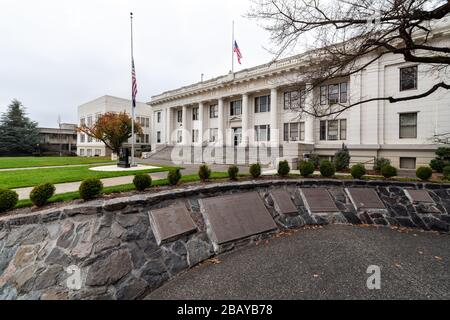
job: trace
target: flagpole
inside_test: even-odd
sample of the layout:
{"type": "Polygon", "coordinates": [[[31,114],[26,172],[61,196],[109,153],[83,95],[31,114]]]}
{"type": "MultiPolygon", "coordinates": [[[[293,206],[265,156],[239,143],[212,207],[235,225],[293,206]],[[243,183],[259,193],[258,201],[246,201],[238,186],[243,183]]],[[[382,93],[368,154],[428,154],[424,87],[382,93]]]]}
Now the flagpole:
{"type": "MultiPolygon", "coordinates": [[[[136,164],[134,162],[135,148],[134,144],[135,140],[134,126],[135,116],[135,108],[133,98],[133,79],[132,82],[131,86],[132,90],[131,108],[132,118],[132,139],[131,146],[132,144],[131,159],[131,165],[132,167],[136,164]]],[[[131,33],[131,51],[132,65],[133,63],[134,58],[133,37],[133,14],[134,13],[130,12],[131,33]]],[[[133,69],[133,64],[132,67],[133,69]]]]}
{"type": "Polygon", "coordinates": [[[232,48],[231,46],[232,50],[231,49],[232,57],[232,72],[234,75],[234,43],[235,41],[234,37],[235,39],[234,30],[234,19],[232,22],[232,48]]]}

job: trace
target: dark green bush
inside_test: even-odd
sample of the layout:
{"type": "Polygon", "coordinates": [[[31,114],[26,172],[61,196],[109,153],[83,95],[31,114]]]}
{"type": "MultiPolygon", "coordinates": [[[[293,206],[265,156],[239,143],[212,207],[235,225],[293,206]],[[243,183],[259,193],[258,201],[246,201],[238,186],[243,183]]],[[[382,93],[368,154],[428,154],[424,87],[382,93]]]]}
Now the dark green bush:
{"type": "Polygon", "coordinates": [[[228,169],[228,174],[230,179],[233,180],[237,180],[238,178],[239,168],[235,165],[231,165],[228,169]]]}
{"type": "Polygon", "coordinates": [[[0,189],[0,213],[5,212],[14,208],[16,205],[18,201],[18,195],[15,191],[7,189],[0,189]]]}
{"type": "Polygon", "coordinates": [[[249,171],[252,177],[255,179],[259,178],[261,175],[261,165],[258,163],[251,165],[249,171]]]}
{"type": "Polygon", "coordinates": [[[381,169],[381,173],[385,178],[389,178],[397,176],[397,169],[394,167],[390,165],[384,165],[381,169]]]}
{"type": "Polygon", "coordinates": [[[176,168],[178,169],[173,169],[168,172],[168,177],[167,177],[169,184],[174,186],[178,184],[181,179],[182,175],[181,174],[180,169],[176,168]]]}
{"type": "Polygon", "coordinates": [[[310,161],[301,161],[299,165],[300,174],[304,177],[307,177],[314,173],[315,167],[314,163],[310,161]]]}
{"type": "Polygon", "coordinates": [[[337,171],[339,171],[350,168],[349,167],[350,161],[350,155],[348,150],[346,146],[344,145],[343,145],[342,149],[336,152],[334,158],[334,164],[337,171]]]}
{"type": "Polygon", "coordinates": [[[430,163],[430,167],[434,170],[440,173],[442,173],[445,166],[446,166],[446,162],[444,160],[440,159],[432,159],[430,163]]]}
{"type": "Polygon", "coordinates": [[[151,187],[152,182],[152,178],[147,174],[138,174],[134,177],[133,182],[133,183],[138,191],[143,191],[148,188],[151,187]]]}
{"type": "Polygon", "coordinates": [[[360,179],[366,174],[366,170],[364,165],[362,164],[357,164],[353,166],[352,166],[351,170],[351,174],[354,179],[360,179]]]}
{"type": "Polygon", "coordinates": [[[419,167],[416,171],[416,176],[420,179],[426,181],[430,179],[433,173],[432,169],[429,167],[419,167]]]}
{"type": "Polygon", "coordinates": [[[41,207],[47,204],[48,200],[54,195],[55,191],[55,187],[53,184],[47,183],[46,184],[42,184],[34,187],[30,194],[30,199],[33,204],[38,207],[41,207]]]}
{"type": "Polygon", "coordinates": [[[322,160],[320,163],[320,172],[323,177],[330,177],[334,176],[336,170],[334,164],[327,160],[322,160]]]}
{"type": "Polygon", "coordinates": [[[318,169],[320,165],[320,159],[319,155],[315,154],[310,154],[309,157],[309,161],[313,163],[316,170],[317,169],[318,169]]]}
{"type": "Polygon", "coordinates": [[[201,181],[205,182],[206,181],[210,178],[211,172],[211,171],[207,165],[205,164],[206,165],[201,165],[199,168],[198,174],[201,181]]]}
{"type": "Polygon", "coordinates": [[[86,201],[94,199],[100,195],[102,190],[103,190],[103,184],[100,180],[95,178],[90,178],[92,179],[87,179],[82,182],[79,188],[79,192],[82,199],[86,201]]]}
{"type": "Polygon", "coordinates": [[[278,175],[282,177],[285,177],[289,175],[290,169],[288,161],[284,160],[285,161],[280,161],[278,165],[278,175]]]}
{"type": "Polygon", "coordinates": [[[443,170],[443,178],[447,180],[450,180],[450,166],[446,166],[443,170]]]}
{"type": "Polygon", "coordinates": [[[381,158],[377,158],[375,159],[374,168],[372,168],[376,171],[381,172],[381,168],[386,165],[390,165],[391,163],[389,159],[381,158]]]}

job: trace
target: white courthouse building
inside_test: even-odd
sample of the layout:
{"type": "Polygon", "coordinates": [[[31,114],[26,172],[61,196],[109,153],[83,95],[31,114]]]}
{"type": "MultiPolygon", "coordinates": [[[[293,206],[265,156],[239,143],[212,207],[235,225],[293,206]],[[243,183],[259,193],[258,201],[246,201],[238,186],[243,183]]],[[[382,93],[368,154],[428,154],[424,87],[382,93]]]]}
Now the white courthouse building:
{"type": "MultiPolygon", "coordinates": [[[[79,126],[85,125],[90,126],[103,114],[110,112],[127,112],[131,117],[131,102],[132,101],[107,95],[83,104],[78,107],[78,114],[79,126]]],[[[146,103],[137,102],[135,112],[136,121],[140,123],[144,134],[136,136],[136,150],[150,148],[151,144],[150,139],[151,110],[146,103]]],[[[95,156],[107,156],[111,155],[111,150],[106,147],[104,143],[86,135],[86,134],[78,132],[77,136],[77,155],[90,157],[95,156]]],[[[132,143],[130,139],[129,144],[132,143]]]]}
{"type": "MultiPolygon", "coordinates": [[[[355,102],[378,97],[399,97],[415,95],[425,92],[438,82],[450,80],[447,73],[431,73],[429,65],[405,62],[401,55],[387,54],[363,70],[348,77],[328,82],[306,95],[301,94],[311,85],[306,80],[310,78],[307,55],[299,55],[169,91],[152,97],[149,103],[152,111],[151,140],[154,149],[173,146],[192,146],[206,148],[210,145],[220,146],[224,154],[239,149],[247,150],[244,156],[238,156],[238,162],[252,163],[261,160],[258,147],[270,146],[268,156],[273,163],[284,158],[294,162],[312,152],[324,158],[331,158],[344,143],[348,148],[354,164],[360,162],[371,166],[376,157],[388,158],[398,168],[413,169],[421,165],[428,165],[438,145],[434,136],[450,132],[450,91],[441,89],[426,98],[395,103],[384,101],[375,101],[354,106],[338,115],[316,118],[298,112],[298,106],[307,108],[317,101],[325,107],[331,104],[349,105],[355,102]]],[[[432,40],[440,45],[450,45],[450,33],[448,28],[436,30],[432,40]]],[[[236,157],[228,158],[216,150],[212,155],[216,163],[236,163],[236,157]]]]}

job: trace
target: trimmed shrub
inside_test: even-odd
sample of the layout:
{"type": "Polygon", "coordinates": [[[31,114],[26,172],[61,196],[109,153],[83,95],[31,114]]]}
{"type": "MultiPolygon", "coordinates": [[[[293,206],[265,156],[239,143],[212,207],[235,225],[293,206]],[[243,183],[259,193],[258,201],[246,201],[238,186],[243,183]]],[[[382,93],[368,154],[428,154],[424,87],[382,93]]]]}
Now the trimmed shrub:
{"type": "Polygon", "coordinates": [[[255,179],[259,178],[261,175],[261,165],[258,163],[251,165],[249,171],[252,177],[255,179]]]}
{"type": "Polygon", "coordinates": [[[304,177],[307,177],[314,173],[315,167],[314,163],[310,161],[301,161],[299,165],[300,174],[304,177]]]}
{"type": "Polygon", "coordinates": [[[381,168],[381,172],[382,176],[388,179],[389,178],[397,176],[397,169],[394,167],[390,165],[386,165],[381,168]]]}
{"type": "Polygon", "coordinates": [[[431,168],[429,167],[419,167],[416,171],[416,176],[420,179],[425,181],[430,179],[433,173],[431,168]]]}
{"type": "Polygon", "coordinates": [[[283,160],[285,161],[280,161],[278,165],[278,175],[282,177],[284,177],[288,176],[289,172],[290,172],[290,168],[288,162],[289,161],[283,160]]]}
{"type": "Polygon", "coordinates": [[[228,169],[228,175],[231,181],[232,180],[237,180],[238,178],[239,168],[235,165],[231,165],[228,169]]]}
{"type": "Polygon", "coordinates": [[[15,191],[7,189],[0,189],[0,213],[5,212],[14,208],[16,205],[18,201],[18,195],[15,191]]]}
{"type": "Polygon", "coordinates": [[[443,173],[443,178],[447,180],[450,180],[450,165],[445,167],[444,166],[443,173]]]}
{"type": "Polygon", "coordinates": [[[444,160],[440,159],[432,159],[430,163],[430,167],[434,170],[440,173],[442,173],[445,166],[446,166],[446,162],[444,160]]]}
{"type": "Polygon", "coordinates": [[[199,168],[198,174],[200,178],[201,181],[203,182],[207,181],[210,177],[211,173],[211,171],[207,165],[205,164],[206,165],[201,165],[199,168]]]}
{"type": "Polygon", "coordinates": [[[54,195],[55,191],[55,187],[53,184],[47,183],[46,184],[42,184],[34,187],[30,194],[30,199],[35,206],[40,207],[44,206],[53,195],[54,195]]]}
{"type": "Polygon", "coordinates": [[[362,164],[357,164],[353,166],[352,166],[351,170],[351,174],[354,179],[360,179],[366,174],[366,170],[364,165],[362,164]]]}
{"type": "Polygon", "coordinates": [[[314,164],[314,168],[317,169],[319,168],[320,164],[320,159],[319,155],[315,154],[310,154],[309,157],[309,162],[312,162],[314,164]]]}
{"type": "Polygon", "coordinates": [[[390,165],[391,163],[389,159],[381,158],[377,158],[375,159],[374,168],[372,168],[376,171],[381,172],[381,168],[386,165],[390,165]]]}
{"type": "Polygon", "coordinates": [[[322,160],[320,164],[320,172],[323,177],[330,177],[334,176],[336,170],[334,164],[327,160],[322,160]]]}
{"type": "Polygon", "coordinates": [[[337,171],[339,171],[350,168],[349,167],[350,161],[350,155],[348,150],[346,146],[344,144],[342,148],[342,149],[335,153],[334,160],[334,164],[337,171]]]}
{"type": "Polygon", "coordinates": [[[174,186],[178,184],[181,179],[182,175],[181,174],[180,169],[177,168],[177,169],[170,170],[168,173],[168,177],[167,177],[169,184],[174,186]]]}
{"type": "Polygon", "coordinates": [[[102,190],[103,190],[103,184],[99,179],[93,178],[91,179],[87,179],[82,182],[79,188],[79,192],[82,199],[86,201],[94,199],[100,195],[102,190]]]}
{"type": "Polygon", "coordinates": [[[147,174],[138,174],[134,176],[133,183],[138,191],[143,191],[148,188],[151,187],[152,182],[152,178],[147,174]]]}

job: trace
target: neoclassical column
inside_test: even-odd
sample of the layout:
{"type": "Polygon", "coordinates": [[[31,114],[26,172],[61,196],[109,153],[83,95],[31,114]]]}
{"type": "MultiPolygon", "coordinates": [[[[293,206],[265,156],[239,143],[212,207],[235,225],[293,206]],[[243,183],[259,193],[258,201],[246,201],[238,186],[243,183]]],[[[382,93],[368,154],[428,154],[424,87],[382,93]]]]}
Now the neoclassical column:
{"type": "Polygon", "coordinates": [[[278,115],[278,92],[277,88],[272,88],[271,91],[271,102],[270,100],[271,105],[270,118],[271,119],[270,124],[270,140],[271,144],[275,146],[279,143],[279,136],[278,115]]]}
{"type": "Polygon", "coordinates": [[[166,143],[170,145],[173,143],[172,138],[172,134],[173,128],[172,129],[173,120],[173,111],[171,107],[167,107],[169,108],[166,108],[166,143]]]}
{"type": "Polygon", "coordinates": [[[247,146],[249,141],[248,128],[249,130],[249,97],[247,93],[246,93],[242,95],[242,144],[243,146],[247,146]]]}
{"type": "Polygon", "coordinates": [[[199,145],[202,145],[203,143],[203,137],[205,125],[204,124],[204,103],[202,102],[200,102],[198,106],[198,118],[199,122],[198,133],[198,141],[199,145]]]}
{"type": "MultiPolygon", "coordinates": [[[[307,114],[305,114],[305,143],[312,144],[314,144],[314,129],[315,117],[311,115],[307,114]]],[[[311,112],[314,101],[313,100],[313,88],[311,84],[306,84],[306,90],[305,103],[305,107],[309,112],[310,110],[311,112]]]]}
{"type": "Polygon", "coordinates": [[[218,101],[218,132],[219,138],[218,136],[219,145],[224,145],[224,102],[223,98],[219,98],[218,101]]]}
{"type": "Polygon", "coordinates": [[[189,139],[188,116],[188,107],[187,105],[183,105],[182,110],[182,144],[185,145],[189,145],[190,143],[189,139]]]}

